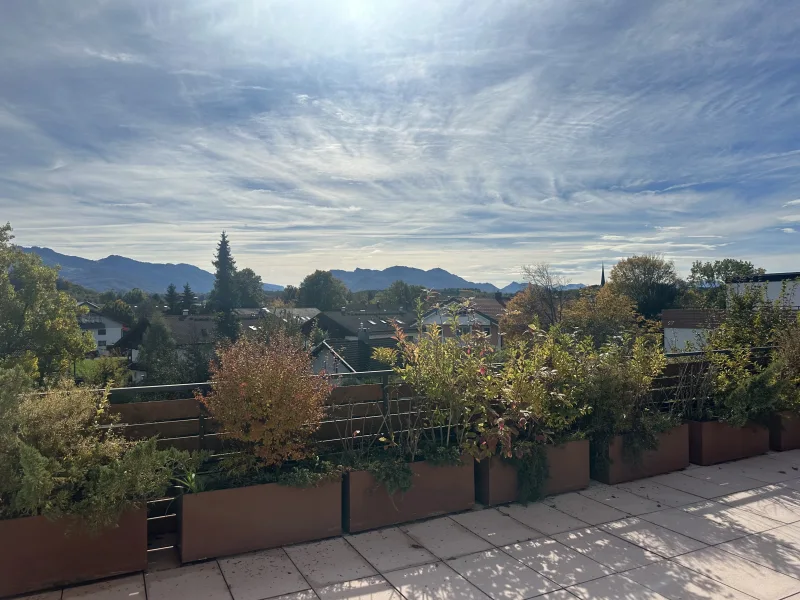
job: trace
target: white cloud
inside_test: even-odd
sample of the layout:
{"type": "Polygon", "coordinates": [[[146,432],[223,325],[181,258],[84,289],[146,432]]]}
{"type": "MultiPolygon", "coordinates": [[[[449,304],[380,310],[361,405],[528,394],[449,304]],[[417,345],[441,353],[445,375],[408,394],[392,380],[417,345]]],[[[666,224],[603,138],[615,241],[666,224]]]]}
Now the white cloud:
{"type": "Polygon", "coordinates": [[[268,282],[296,283],[313,268],[387,267],[396,264],[446,268],[464,276],[503,283],[518,277],[518,265],[545,260],[590,283],[602,263],[636,252],[664,253],[686,271],[694,258],[743,257],[774,270],[790,259],[773,234],[780,225],[800,221],[782,209],[800,203],[800,176],[794,124],[800,121],[793,76],[785,67],[800,60],[797,39],[800,6],[768,7],[756,0],[737,0],[716,7],[672,1],[654,4],[617,0],[588,7],[577,2],[387,0],[383,2],[302,0],[268,3],[175,0],[168,9],[150,2],[85,0],[75,5],[14,4],[0,24],[0,165],[0,212],[17,227],[18,241],[92,257],[118,253],[145,260],[192,262],[208,269],[219,230],[228,228],[239,265],[254,267],[268,282]]]}
{"type": "Polygon", "coordinates": [[[796,230],[793,228],[782,228],[781,231],[785,233],[790,234],[796,233],[796,230]]]}

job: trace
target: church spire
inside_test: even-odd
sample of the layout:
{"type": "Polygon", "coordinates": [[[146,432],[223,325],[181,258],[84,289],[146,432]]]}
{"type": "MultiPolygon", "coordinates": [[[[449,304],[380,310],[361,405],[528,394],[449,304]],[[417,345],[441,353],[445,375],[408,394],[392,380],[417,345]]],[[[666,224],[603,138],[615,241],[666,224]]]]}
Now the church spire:
{"type": "Polygon", "coordinates": [[[601,279],[600,286],[603,287],[604,287],[605,283],[605,276],[604,267],[604,263],[601,263],[601,279]]]}

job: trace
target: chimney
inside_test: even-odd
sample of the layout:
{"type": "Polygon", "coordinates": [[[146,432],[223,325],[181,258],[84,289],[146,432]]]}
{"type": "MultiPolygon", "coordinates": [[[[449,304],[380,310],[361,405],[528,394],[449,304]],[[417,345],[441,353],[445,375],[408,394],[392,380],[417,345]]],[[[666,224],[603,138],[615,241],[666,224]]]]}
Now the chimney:
{"type": "Polygon", "coordinates": [[[368,344],[370,339],[369,330],[364,327],[363,322],[358,331],[358,337],[359,341],[368,344]]]}
{"type": "Polygon", "coordinates": [[[184,317],[188,317],[189,315],[189,309],[183,309],[182,312],[182,316],[184,317]]]}
{"type": "Polygon", "coordinates": [[[341,308],[341,313],[342,315],[346,315],[346,308],[347,307],[343,306],[341,308]]]}

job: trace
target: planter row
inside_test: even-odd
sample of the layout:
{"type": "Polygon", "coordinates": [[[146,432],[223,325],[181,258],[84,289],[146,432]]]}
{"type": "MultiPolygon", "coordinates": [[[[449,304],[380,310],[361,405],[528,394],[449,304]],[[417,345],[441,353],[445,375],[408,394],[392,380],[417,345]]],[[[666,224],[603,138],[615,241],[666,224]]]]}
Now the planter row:
{"type": "MultiPolygon", "coordinates": [[[[180,508],[180,533],[181,561],[188,562],[333,537],[345,531],[352,533],[470,509],[477,500],[487,506],[517,501],[517,468],[497,457],[475,464],[467,456],[460,466],[437,467],[423,462],[413,464],[414,484],[408,492],[391,495],[366,471],[349,472],[342,483],[332,482],[315,488],[301,489],[271,484],[183,495],[180,508]]],[[[0,597],[144,570],[147,565],[147,529],[145,509],[126,513],[117,526],[93,537],[66,520],[51,522],[41,516],[0,521],[0,597]]],[[[612,484],[679,470],[692,463],[706,465],[762,454],[769,449],[786,450],[800,447],[800,420],[796,415],[778,414],[769,429],[758,426],[735,428],[715,422],[690,422],[660,435],[658,450],[643,452],[634,465],[624,460],[624,440],[617,436],[608,447],[610,463],[606,471],[597,475],[601,481],[612,484]]],[[[547,448],[549,473],[544,492],[549,495],[584,489],[590,482],[589,440],[582,440],[547,448]]]]}

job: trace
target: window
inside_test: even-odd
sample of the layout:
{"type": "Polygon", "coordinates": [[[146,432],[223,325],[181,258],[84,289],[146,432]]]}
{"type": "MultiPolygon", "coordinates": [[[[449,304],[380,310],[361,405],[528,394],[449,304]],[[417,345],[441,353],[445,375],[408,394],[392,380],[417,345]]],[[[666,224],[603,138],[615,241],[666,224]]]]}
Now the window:
{"type": "Polygon", "coordinates": [[[100,336],[105,336],[107,332],[106,329],[98,329],[98,330],[97,334],[100,336]]]}
{"type": "Polygon", "coordinates": [[[107,343],[105,340],[99,340],[98,343],[98,347],[106,347],[107,343]]]}

